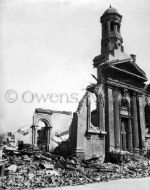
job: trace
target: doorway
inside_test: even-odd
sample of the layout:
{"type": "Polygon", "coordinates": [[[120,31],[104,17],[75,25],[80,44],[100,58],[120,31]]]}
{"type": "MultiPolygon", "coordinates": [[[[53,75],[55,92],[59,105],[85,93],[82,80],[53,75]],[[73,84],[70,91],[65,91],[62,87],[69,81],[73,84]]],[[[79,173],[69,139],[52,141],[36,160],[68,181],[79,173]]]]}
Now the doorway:
{"type": "Polygon", "coordinates": [[[40,120],[38,124],[37,137],[37,145],[40,150],[45,151],[43,152],[49,151],[49,128],[46,122],[41,120],[40,120]]]}
{"type": "Polygon", "coordinates": [[[129,143],[128,145],[129,141],[129,134],[128,136],[129,128],[128,130],[129,126],[128,128],[129,120],[128,118],[121,118],[121,131],[120,129],[121,135],[120,134],[121,140],[121,150],[124,150],[125,151],[129,149],[129,143]]]}

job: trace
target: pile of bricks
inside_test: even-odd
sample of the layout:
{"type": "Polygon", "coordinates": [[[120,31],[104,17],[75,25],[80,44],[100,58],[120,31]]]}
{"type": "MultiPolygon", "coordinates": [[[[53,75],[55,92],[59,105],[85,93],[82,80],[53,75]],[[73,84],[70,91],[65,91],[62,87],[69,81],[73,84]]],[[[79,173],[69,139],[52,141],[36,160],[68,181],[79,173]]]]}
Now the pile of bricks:
{"type": "Polygon", "coordinates": [[[113,180],[124,178],[136,178],[150,176],[150,161],[145,158],[137,158],[136,156],[132,156],[128,161],[120,164],[105,163],[101,163],[100,158],[95,158],[88,160],[81,160],[74,157],[64,159],[63,157],[55,155],[49,153],[45,154],[44,153],[32,154],[23,154],[22,152],[18,152],[5,155],[8,161],[6,166],[5,173],[4,177],[0,177],[0,189],[15,189],[13,190],[19,189],[23,190],[24,189],[34,189],[38,188],[51,187],[73,185],[79,185],[84,184],[104,181],[113,180]]]}

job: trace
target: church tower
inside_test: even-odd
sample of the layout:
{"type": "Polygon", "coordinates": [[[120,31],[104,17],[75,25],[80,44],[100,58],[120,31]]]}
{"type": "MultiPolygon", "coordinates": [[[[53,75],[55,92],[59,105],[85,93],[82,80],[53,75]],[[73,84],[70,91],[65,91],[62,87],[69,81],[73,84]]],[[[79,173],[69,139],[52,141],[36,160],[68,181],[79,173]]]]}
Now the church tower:
{"type": "Polygon", "coordinates": [[[108,61],[109,62],[117,59],[121,60],[126,59],[131,59],[131,56],[126,54],[124,51],[123,43],[123,39],[121,35],[121,27],[122,15],[118,13],[118,11],[114,8],[110,6],[103,14],[100,19],[100,21],[102,28],[101,48],[101,54],[95,57],[93,61],[94,61],[94,67],[97,67],[101,64],[108,61]]]}
{"type": "Polygon", "coordinates": [[[120,51],[123,51],[123,45],[122,47],[123,40],[121,36],[120,29],[122,17],[117,11],[114,7],[113,9],[110,5],[110,8],[106,10],[102,16],[101,17],[100,21],[102,25],[102,32],[101,49],[101,54],[105,54],[111,52],[115,49],[120,49],[120,51]]]}

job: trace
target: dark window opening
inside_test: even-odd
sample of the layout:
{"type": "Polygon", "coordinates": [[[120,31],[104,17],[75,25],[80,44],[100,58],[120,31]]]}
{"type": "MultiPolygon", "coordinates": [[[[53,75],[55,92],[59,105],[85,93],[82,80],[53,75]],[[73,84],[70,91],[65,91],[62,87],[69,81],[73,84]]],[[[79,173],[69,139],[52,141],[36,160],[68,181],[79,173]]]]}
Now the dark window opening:
{"type": "Polygon", "coordinates": [[[114,21],[113,23],[112,21],[110,25],[111,31],[114,31],[115,25],[114,21]]]}
{"type": "Polygon", "coordinates": [[[120,33],[120,24],[119,23],[111,22],[110,27],[110,28],[112,32],[115,31],[119,33],[120,33]]]}
{"type": "Polygon", "coordinates": [[[98,127],[99,125],[98,113],[97,108],[95,111],[94,109],[91,113],[91,122],[94,127],[98,127]]]}
{"type": "Polygon", "coordinates": [[[117,30],[119,34],[120,32],[120,24],[117,24],[117,30]]]}

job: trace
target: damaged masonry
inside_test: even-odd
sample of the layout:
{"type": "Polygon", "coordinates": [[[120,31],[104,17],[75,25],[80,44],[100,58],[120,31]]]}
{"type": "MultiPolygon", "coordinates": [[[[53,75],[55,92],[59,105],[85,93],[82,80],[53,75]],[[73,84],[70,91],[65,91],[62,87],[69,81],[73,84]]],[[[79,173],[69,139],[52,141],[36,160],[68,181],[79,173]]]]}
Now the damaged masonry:
{"type": "MultiPolygon", "coordinates": [[[[69,140],[60,147],[61,152],[66,152],[63,154],[73,154],[80,158],[88,159],[95,155],[100,156],[102,160],[109,161],[113,155],[119,154],[127,151],[131,153],[141,154],[145,155],[150,148],[150,138],[149,134],[150,128],[150,121],[149,117],[150,113],[150,90],[149,85],[146,85],[147,78],[145,73],[136,63],[136,56],[132,54],[129,55],[124,52],[123,41],[120,31],[122,16],[113,8],[111,7],[105,11],[100,20],[102,26],[101,55],[96,56],[94,59],[94,66],[97,70],[97,83],[87,87],[87,91],[79,104],[77,111],[73,114],[73,118],[70,127],[68,125],[69,140]]],[[[44,110],[40,117],[48,122],[47,129],[47,143],[49,147],[50,136],[55,127],[51,125],[49,119],[47,119],[44,110]]],[[[33,145],[37,145],[35,142],[35,135],[38,128],[33,122],[32,130],[34,135],[33,145]]]]}
{"type": "Polygon", "coordinates": [[[102,27],[101,54],[94,58],[94,66],[97,70],[96,84],[92,84],[86,88],[86,92],[80,102],[76,112],[72,113],[70,112],[49,110],[39,108],[35,110],[33,117],[31,143],[27,144],[19,143],[18,149],[7,146],[3,147],[3,152],[0,159],[0,188],[5,189],[31,189],[47,187],[52,187],[70,185],[76,185],[125,178],[145,177],[150,175],[150,105],[150,85],[146,85],[147,78],[145,72],[136,64],[136,56],[132,54],[129,55],[124,52],[123,41],[120,31],[122,17],[115,8],[111,7],[104,12],[100,19],[102,27]],[[43,125],[40,127],[38,122],[43,122],[43,125]]]}

